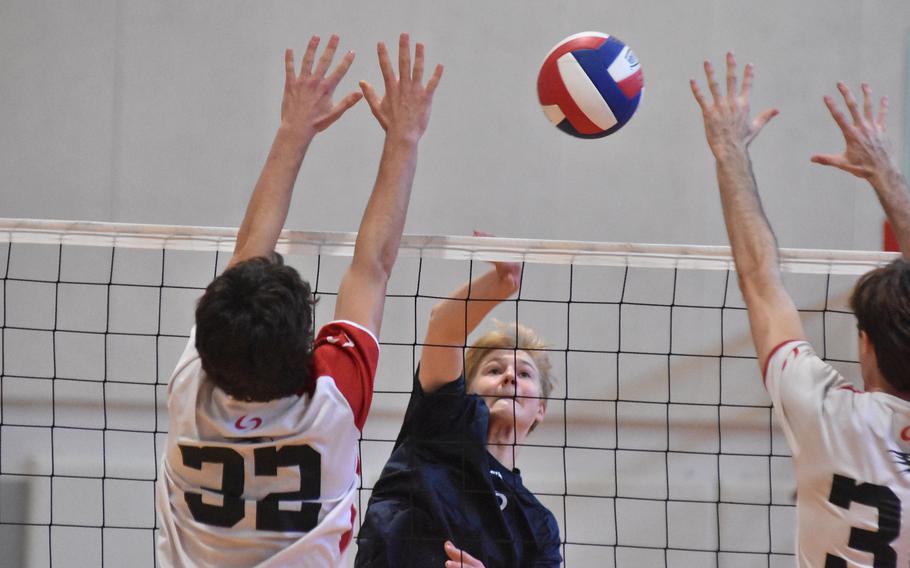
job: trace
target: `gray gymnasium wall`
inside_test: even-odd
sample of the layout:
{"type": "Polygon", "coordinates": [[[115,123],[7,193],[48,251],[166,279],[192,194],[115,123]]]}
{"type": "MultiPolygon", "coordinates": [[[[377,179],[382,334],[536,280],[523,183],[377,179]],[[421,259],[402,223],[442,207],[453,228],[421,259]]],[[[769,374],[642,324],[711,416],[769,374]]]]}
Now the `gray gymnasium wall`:
{"type": "MultiPolygon", "coordinates": [[[[377,39],[393,43],[402,29],[427,44],[429,60],[447,65],[423,147],[407,233],[467,234],[475,227],[506,236],[567,239],[708,244],[726,243],[710,158],[687,80],[699,74],[703,57],[719,61],[726,48],[757,65],[755,109],[776,105],[782,112],[755,143],[753,154],[768,213],[784,246],[878,249],[881,215],[872,193],[853,177],[808,163],[811,153],[840,151],[841,139],[820,100],[839,81],[867,81],[892,99],[891,129],[897,156],[904,149],[906,34],[910,26],[910,4],[905,0],[710,1],[621,3],[613,1],[363,2],[62,0],[58,1],[0,0],[0,216],[223,226],[237,225],[277,125],[285,46],[302,51],[310,34],[340,33],[343,49],[356,49],[358,58],[339,91],[354,89],[358,78],[379,82],[374,50],[377,39]],[[562,37],[588,28],[616,34],[634,47],[644,67],[647,94],[638,115],[621,133],[602,141],[575,141],[549,126],[538,106],[534,86],[538,65],[549,48],[562,37]]],[[[287,226],[296,229],[355,231],[375,173],[382,135],[363,102],[312,145],[287,226]]],[[[404,398],[388,394],[376,398],[367,433],[374,438],[394,438],[404,398]]],[[[536,440],[560,443],[562,414],[569,411],[585,435],[602,436],[599,408],[591,414],[555,406],[536,440]]],[[[416,341],[423,333],[429,303],[420,304],[417,335],[399,338],[415,318],[406,306],[388,305],[383,340],[416,341]]],[[[549,457],[529,448],[522,457],[532,489],[560,494],[564,485],[546,464],[549,457]]],[[[384,352],[379,381],[388,388],[408,388],[397,369],[411,367],[412,351],[388,347],[384,352]]],[[[48,539],[8,530],[0,534],[0,549],[21,541],[28,565],[42,565],[48,539]]],[[[535,268],[526,294],[563,297],[555,269],[535,268]]],[[[364,444],[365,482],[372,484],[389,450],[389,443],[364,444]]],[[[40,492],[27,496],[7,482],[5,511],[43,504],[40,492]]],[[[660,375],[649,368],[628,373],[635,392],[647,399],[660,375]]],[[[393,281],[392,292],[413,292],[415,263],[403,259],[393,281]]],[[[745,321],[724,327],[735,348],[749,350],[745,321]]],[[[440,275],[439,295],[464,274],[442,264],[427,273],[440,275]]],[[[186,330],[192,297],[180,298],[174,332],[186,330]]],[[[547,313],[529,311],[531,323],[564,338],[547,313]]],[[[603,490],[601,480],[573,473],[583,492],[603,490]]],[[[635,290],[659,289],[660,279],[650,272],[635,290]]],[[[802,293],[800,307],[817,307],[821,292],[802,293]]],[[[632,434],[649,437],[655,425],[635,422],[632,434]]],[[[768,482],[735,477],[728,484],[768,486],[768,482]]],[[[765,401],[756,381],[743,396],[765,401]]],[[[177,353],[162,358],[161,369],[169,369],[177,353]]],[[[782,536],[785,553],[793,549],[790,534],[782,536]]],[[[320,318],[331,312],[331,297],[326,297],[320,318]]],[[[577,369],[571,380],[597,374],[577,369]]],[[[26,563],[6,553],[11,566],[26,563]]],[[[774,475],[789,481],[788,467],[774,475]]],[[[635,480],[645,470],[632,463],[635,480]]],[[[86,557],[101,553],[86,544],[86,557]]],[[[576,560],[572,566],[599,565],[576,560]]],[[[573,538],[585,540],[573,525],[573,538]]],[[[194,271],[177,270],[182,279],[194,271]]]]}
{"type": "MultiPolygon", "coordinates": [[[[776,105],[783,111],[755,143],[753,153],[768,212],[783,246],[874,249],[879,247],[881,215],[872,194],[855,179],[808,163],[812,152],[840,150],[841,141],[820,100],[839,81],[870,81],[877,93],[888,93],[895,104],[889,122],[898,153],[902,151],[905,35],[910,25],[910,4],[905,0],[772,0],[764,2],[712,0],[619,2],[514,0],[445,2],[266,1],[3,0],[0,6],[0,216],[226,226],[237,225],[278,121],[284,47],[303,49],[310,34],[340,33],[343,49],[355,49],[359,56],[339,92],[355,89],[357,78],[378,81],[375,41],[393,42],[402,29],[428,44],[429,60],[447,65],[423,147],[407,233],[464,234],[477,227],[505,236],[593,240],[719,244],[726,242],[713,180],[713,169],[687,79],[699,75],[702,58],[720,59],[726,48],[758,66],[754,108],[776,105]],[[539,63],[550,47],[562,37],[588,28],[615,34],[634,48],[643,64],[647,92],[637,117],[619,134],[602,141],[575,141],[549,126],[538,107],[534,86],[539,63]]],[[[354,231],[375,174],[382,136],[363,102],[311,146],[287,226],[297,229],[354,231]]]]}

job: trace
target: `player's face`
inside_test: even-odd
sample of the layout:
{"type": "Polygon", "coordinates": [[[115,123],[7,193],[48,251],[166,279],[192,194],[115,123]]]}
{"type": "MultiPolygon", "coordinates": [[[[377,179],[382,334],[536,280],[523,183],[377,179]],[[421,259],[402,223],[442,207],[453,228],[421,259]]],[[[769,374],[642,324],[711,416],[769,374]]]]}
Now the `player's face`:
{"type": "Polygon", "coordinates": [[[525,351],[504,350],[494,350],[482,360],[476,375],[471,382],[470,392],[480,395],[489,407],[491,423],[497,422],[504,425],[513,425],[516,431],[525,436],[534,423],[543,419],[545,412],[545,401],[541,398],[540,377],[539,371],[532,357],[525,351]]]}

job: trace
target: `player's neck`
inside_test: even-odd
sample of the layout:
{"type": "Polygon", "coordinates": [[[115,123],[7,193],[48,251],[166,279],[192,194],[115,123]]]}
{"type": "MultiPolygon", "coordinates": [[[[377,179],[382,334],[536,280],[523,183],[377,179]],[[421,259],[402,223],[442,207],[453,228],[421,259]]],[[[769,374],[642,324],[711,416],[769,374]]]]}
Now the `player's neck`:
{"type": "Polygon", "coordinates": [[[901,399],[910,402],[910,392],[904,392],[896,390],[887,383],[883,383],[883,384],[876,387],[867,388],[867,391],[872,392],[882,392],[901,399]]]}
{"type": "Polygon", "coordinates": [[[903,400],[910,401],[910,392],[900,391],[896,389],[889,383],[885,379],[879,372],[872,373],[868,380],[864,380],[864,387],[867,392],[882,392],[901,399],[903,400]]]}
{"type": "Polygon", "coordinates": [[[502,464],[506,469],[510,470],[514,469],[515,459],[518,447],[513,444],[503,444],[489,443],[488,441],[487,448],[488,452],[502,464]]]}
{"type": "Polygon", "coordinates": [[[487,443],[487,450],[494,457],[504,466],[510,470],[514,469],[518,448],[516,444],[520,444],[524,440],[522,439],[516,441],[514,428],[498,427],[491,424],[488,430],[487,443]]]}

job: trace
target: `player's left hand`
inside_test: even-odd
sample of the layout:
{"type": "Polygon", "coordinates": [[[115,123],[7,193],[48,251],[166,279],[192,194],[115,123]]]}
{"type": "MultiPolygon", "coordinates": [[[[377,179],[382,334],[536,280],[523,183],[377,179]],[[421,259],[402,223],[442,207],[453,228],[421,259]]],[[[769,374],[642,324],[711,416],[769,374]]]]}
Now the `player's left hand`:
{"type": "Polygon", "coordinates": [[[844,136],[846,147],[842,155],[824,154],[816,154],[811,157],[811,161],[818,164],[833,166],[864,179],[869,179],[876,175],[885,175],[890,171],[894,171],[898,169],[892,158],[890,144],[885,127],[885,119],[888,108],[888,99],[884,97],[880,99],[877,117],[873,114],[871,89],[867,83],[862,83],[863,101],[862,113],[851,91],[843,82],[839,82],[837,87],[843,97],[852,120],[852,124],[830,96],[824,96],[824,102],[844,136]]]}
{"type": "Polygon", "coordinates": [[[354,58],[354,51],[347,52],[333,70],[327,75],[339,42],[338,35],[332,35],[314,68],[314,62],[320,39],[317,35],[310,39],[298,74],[296,68],[293,50],[287,49],[285,53],[285,85],[281,110],[281,119],[282,127],[311,138],[317,133],[326,129],[362,98],[362,92],[352,92],[333,105],[332,99],[335,89],[348,70],[354,58]]]}
{"type": "Polygon", "coordinates": [[[713,100],[709,102],[699,88],[695,80],[690,79],[690,86],[694,96],[702,111],[708,143],[715,157],[719,159],[732,151],[744,152],[766,123],[780,112],[772,107],[760,113],[754,118],[750,116],[750,92],[753,80],[754,70],[751,64],[746,65],[741,86],[737,88],[736,60],[731,51],[726,56],[726,94],[721,93],[721,88],[715,78],[713,66],[707,59],[703,64],[710,92],[713,100]]]}
{"type": "Polygon", "coordinates": [[[446,541],[444,546],[446,554],[449,556],[450,560],[446,561],[445,568],[485,568],[481,562],[469,554],[459,549],[450,541],[446,541]]]}

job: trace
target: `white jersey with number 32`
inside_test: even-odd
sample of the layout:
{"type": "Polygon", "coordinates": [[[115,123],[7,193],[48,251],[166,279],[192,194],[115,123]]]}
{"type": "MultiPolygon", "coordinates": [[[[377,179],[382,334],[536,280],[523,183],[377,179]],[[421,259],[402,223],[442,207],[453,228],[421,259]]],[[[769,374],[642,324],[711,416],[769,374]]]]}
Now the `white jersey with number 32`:
{"type": "Polygon", "coordinates": [[[806,341],[789,341],[777,347],[766,364],[765,379],[777,417],[788,440],[794,458],[797,482],[798,566],[809,568],[868,567],[885,568],[910,566],[910,402],[881,392],[862,392],[855,389],[833,368],[818,357],[806,341]]]}
{"type": "Polygon", "coordinates": [[[339,321],[324,325],[316,338],[313,355],[314,383],[310,391],[268,402],[245,402],[231,398],[206,379],[195,345],[195,328],[168,386],[169,431],[156,491],[160,530],[157,559],[162,567],[205,566],[336,567],[351,539],[359,481],[358,438],[369,409],[379,349],[375,336],[353,322],[339,321]]]}

